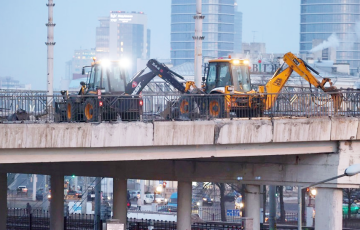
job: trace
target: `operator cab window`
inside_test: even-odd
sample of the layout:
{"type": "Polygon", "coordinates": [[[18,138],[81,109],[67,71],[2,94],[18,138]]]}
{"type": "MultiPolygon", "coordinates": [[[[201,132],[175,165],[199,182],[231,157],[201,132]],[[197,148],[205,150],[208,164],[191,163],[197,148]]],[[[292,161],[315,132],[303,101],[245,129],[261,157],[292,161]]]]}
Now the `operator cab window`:
{"type": "Polygon", "coordinates": [[[224,87],[230,85],[232,85],[231,80],[229,68],[229,64],[227,63],[218,63],[219,67],[219,81],[217,85],[217,87],[224,87]]]}
{"type": "Polygon", "coordinates": [[[217,63],[210,63],[209,66],[208,74],[207,78],[206,89],[206,93],[210,93],[211,90],[215,88],[216,82],[216,69],[217,63]]]}
{"type": "Polygon", "coordinates": [[[91,70],[89,82],[88,88],[91,90],[94,90],[94,86],[95,72],[95,66],[93,66],[91,70]]]}
{"type": "Polygon", "coordinates": [[[110,68],[103,68],[104,73],[103,71],[102,83],[101,87],[107,92],[111,91],[109,89],[109,83],[108,79],[110,74],[110,79],[112,74],[112,69],[110,68]]]}
{"type": "Polygon", "coordinates": [[[97,88],[101,88],[101,74],[102,70],[101,66],[97,65],[95,68],[95,76],[94,89],[96,90],[97,88]]]}
{"type": "Polygon", "coordinates": [[[238,90],[239,90],[243,92],[247,92],[251,90],[251,86],[250,75],[248,66],[244,65],[232,65],[232,74],[234,79],[238,79],[239,85],[239,89],[235,89],[238,90]]]}

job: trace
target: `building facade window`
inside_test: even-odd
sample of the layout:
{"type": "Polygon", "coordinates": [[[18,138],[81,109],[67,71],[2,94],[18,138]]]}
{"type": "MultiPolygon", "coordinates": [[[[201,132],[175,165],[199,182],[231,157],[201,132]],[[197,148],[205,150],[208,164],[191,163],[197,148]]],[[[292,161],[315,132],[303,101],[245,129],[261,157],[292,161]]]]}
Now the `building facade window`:
{"type": "MultiPolygon", "coordinates": [[[[203,21],[203,36],[205,36],[203,43],[203,56],[214,58],[227,55],[234,52],[235,33],[235,29],[241,21],[235,22],[236,2],[235,0],[202,0],[202,14],[206,17],[203,21]]],[[[171,3],[171,59],[172,63],[176,66],[188,62],[194,62],[194,42],[193,38],[195,29],[195,22],[193,18],[196,12],[196,0],[172,0],[171,3]]],[[[241,41],[241,37],[237,36],[237,42],[241,41]]]]}
{"type": "Polygon", "coordinates": [[[300,39],[300,53],[306,55],[313,47],[312,45],[314,40],[327,40],[334,32],[339,40],[339,46],[337,47],[336,62],[343,63],[349,63],[350,65],[351,72],[354,73],[360,65],[360,59],[359,38],[356,34],[356,25],[360,20],[360,0],[301,0],[301,16],[300,39]]]}

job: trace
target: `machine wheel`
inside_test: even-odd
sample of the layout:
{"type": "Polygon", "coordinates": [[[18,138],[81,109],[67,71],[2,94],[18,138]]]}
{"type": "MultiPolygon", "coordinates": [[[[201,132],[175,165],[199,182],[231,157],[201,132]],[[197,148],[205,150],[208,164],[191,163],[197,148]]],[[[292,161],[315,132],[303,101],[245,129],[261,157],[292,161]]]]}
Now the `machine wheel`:
{"type": "Polygon", "coordinates": [[[220,118],[224,117],[225,112],[225,108],[224,99],[222,96],[214,96],[209,98],[209,115],[216,118],[220,118]]]}
{"type": "Polygon", "coordinates": [[[78,116],[78,108],[77,104],[72,101],[73,100],[68,100],[66,104],[66,120],[69,121],[76,121],[76,117],[78,116]]]}
{"type": "Polygon", "coordinates": [[[181,99],[180,97],[179,103],[179,107],[180,115],[182,115],[189,116],[189,115],[192,111],[192,105],[193,105],[192,101],[190,97],[182,97],[181,99]]]}
{"type": "Polygon", "coordinates": [[[84,107],[84,118],[86,122],[94,122],[98,121],[98,113],[99,115],[98,107],[95,100],[93,98],[89,98],[85,100],[84,107]]]}

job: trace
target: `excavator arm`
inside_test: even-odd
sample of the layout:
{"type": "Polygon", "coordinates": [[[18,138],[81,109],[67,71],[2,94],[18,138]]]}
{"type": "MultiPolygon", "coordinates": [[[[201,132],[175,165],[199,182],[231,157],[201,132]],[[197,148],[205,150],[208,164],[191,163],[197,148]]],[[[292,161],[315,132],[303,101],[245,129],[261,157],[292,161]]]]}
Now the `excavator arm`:
{"type": "Polygon", "coordinates": [[[125,94],[130,95],[139,95],[147,84],[154,78],[158,76],[182,93],[188,93],[190,88],[196,86],[192,81],[186,82],[185,86],[175,78],[177,77],[183,80],[185,79],[182,76],[174,72],[168,68],[165,64],[161,63],[154,59],[148,60],[147,67],[151,70],[149,73],[143,74],[146,68],[138,73],[125,87],[125,94]]]}
{"type": "MultiPolygon", "coordinates": [[[[316,88],[322,89],[325,92],[330,92],[331,96],[334,101],[335,109],[338,109],[342,101],[341,98],[341,93],[338,92],[335,86],[332,85],[331,79],[327,78],[323,78],[321,82],[311,73],[311,71],[320,76],[318,72],[310,66],[307,63],[290,52],[285,54],[283,58],[284,64],[276,71],[274,75],[265,86],[267,94],[266,103],[266,109],[270,109],[275,103],[279,93],[286,83],[294,70],[296,72],[307,81],[316,88]],[[281,72],[281,70],[285,63],[289,66],[281,72]],[[325,87],[325,83],[329,83],[331,87],[325,87]]],[[[260,93],[264,92],[264,88],[259,88],[260,93]]]]}

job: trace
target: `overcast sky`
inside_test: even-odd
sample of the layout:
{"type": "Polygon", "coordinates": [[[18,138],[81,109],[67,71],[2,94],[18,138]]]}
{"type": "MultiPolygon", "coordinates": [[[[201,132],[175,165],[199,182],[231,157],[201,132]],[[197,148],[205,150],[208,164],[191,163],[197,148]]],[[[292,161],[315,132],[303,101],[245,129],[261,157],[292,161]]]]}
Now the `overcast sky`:
{"type": "MultiPolygon", "coordinates": [[[[151,58],[170,58],[170,26],[171,0],[73,0],[54,0],[56,5],[54,9],[55,34],[54,87],[58,87],[60,80],[65,74],[65,62],[71,59],[75,49],[84,48],[95,48],[95,29],[98,24],[97,17],[108,16],[110,11],[143,11],[148,15],[149,27],[152,31],[151,36],[151,58]]],[[[6,0],[1,2],[0,13],[0,76],[11,76],[26,84],[32,83],[32,89],[45,89],[46,85],[47,57],[47,51],[45,43],[47,38],[47,30],[45,24],[47,20],[47,0],[6,0]]],[[[255,34],[255,42],[266,42],[268,52],[278,53],[291,51],[297,53],[299,49],[300,0],[238,0],[239,9],[243,12],[243,42],[252,42],[255,34]]]]}

